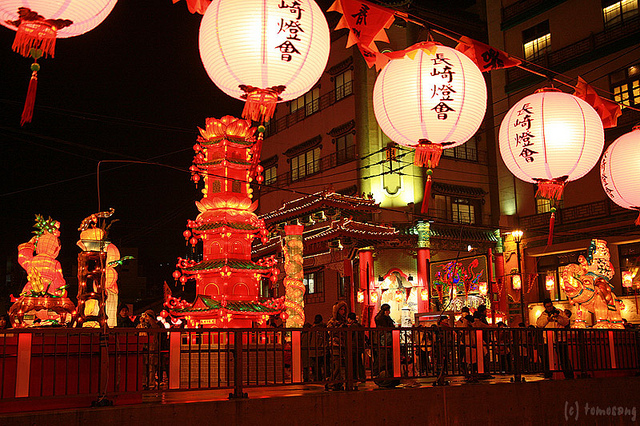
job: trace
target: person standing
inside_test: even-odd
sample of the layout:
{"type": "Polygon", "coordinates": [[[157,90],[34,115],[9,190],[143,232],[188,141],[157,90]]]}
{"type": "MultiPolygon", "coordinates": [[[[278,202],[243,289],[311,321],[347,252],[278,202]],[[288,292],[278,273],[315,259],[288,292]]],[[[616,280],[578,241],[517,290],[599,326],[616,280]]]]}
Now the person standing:
{"type": "MultiPolygon", "coordinates": [[[[140,336],[147,336],[147,343],[143,347],[143,355],[145,366],[145,379],[143,385],[144,389],[156,389],[156,376],[158,368],[159,350],[159,334],[156,332],[150,331],[148,332],[140,332],[140,336]]],[[[140,322],[136,328],[151,329],[158,329],[160,328],[155,318],[155,314],[153,310],[146,310],[140,317],[140,322]]]]}
{"type": "Polygon", "coordinates": [[[326,331],[327,325],[323,322],[323,318],[321,314],[315,314],[314,322],[308,332],[309,334],[309,351],[310,379],[313,381],[318,381],[325,380],[327,377],[326,370],[327,372],[325,357],[327,351],[326,344],[327,340],[326,331]]]}
{"type": "Polygon", "coordinates": [[[363,360],[365,345],[365,338],[364,327],[358,322],[356,314],[353,312],[349,312],[347,319],[347,326],[356,330],[351,332],[352,339],[352,349],[351,353],[353,364],[354,377],[356,381],[363,382],[365,379],[365,370],[363,360]]]}
{"type": "MultiPolygon", "coordinates": [[[[375,367],[373,372],[377,377],[374,381],[378,386],[386,388],[392,388],[397,386],[401,382],[397,379],[394,379],[393,364],[392,330],[381,330],[376,333],[377,340],[374,347],[375,367]]],[[[395,327],[395,322],[390,316],[391,306],[385,303],[381,306],[380,310],[375,316],[374,321],[377,328],[389,329],[395,327]]]]}
{"type": "MultiPolygon", "coordinates": [[[[556,309],[549,297],[543,301],[544,310],[537,319],[536,324],[538,328],[557,329],[564,328],[570,324],[570,320],[562,310],[556,309]]],[[[566,332],[555,330],[553,335],[556,343],[556,348],[558,356],[558,360],[561,366],[566,379],[573,379],[574,375],[570,359],[566,337],[566,332]]],[[[549,361],[548,351],[543,351],[545,355],[545,378],[552,378],[551,368],[549,361]]],[[[545,332],[544,337],[546,342],[547,336],[545,332]]]]}
{"type": "Polygon", "coordinates": [[[345,355],[346,347],[346,332],[339,329],[347,326],[347,313],[348,311],[346,302],[342,301],[338,301],[333,307],[333,315],[327,324],[329,331],[329,338],[331,354],[331,388],[334,390],[344,390],[344,368],[346,359],[345,355]]]}

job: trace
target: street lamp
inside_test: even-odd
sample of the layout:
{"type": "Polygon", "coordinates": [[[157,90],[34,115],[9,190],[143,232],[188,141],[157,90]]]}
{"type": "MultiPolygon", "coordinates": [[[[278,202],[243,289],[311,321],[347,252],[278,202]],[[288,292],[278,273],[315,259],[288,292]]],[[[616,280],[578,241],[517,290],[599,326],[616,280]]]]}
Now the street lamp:
{"type": "MultiPolygon", "coordinates": [[[[520,244],[522,240],[523,234],[523,230],[514,230],[511,234],[516,244],[517,248],[517,273],[522,281],[521,272],[521,263],[520,244]]],[[[520,302],[521,314],[522,322],[525,322],[524,309],[524,295],[523,286],[521,283],[520,288],[520,302]]]]}

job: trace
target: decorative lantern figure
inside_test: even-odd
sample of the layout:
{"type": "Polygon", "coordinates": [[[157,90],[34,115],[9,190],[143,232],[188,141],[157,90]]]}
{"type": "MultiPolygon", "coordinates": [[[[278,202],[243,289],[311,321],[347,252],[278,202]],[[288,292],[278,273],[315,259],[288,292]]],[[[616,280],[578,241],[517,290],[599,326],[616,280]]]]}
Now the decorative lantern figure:
{"type": "Polygon", "coordinates": [[[210,77],[221,90],[232,97],[246,101],[243,117],[258,121],[266,121],[272,116],[277,102],[292,100],[309,91],[321,76],[328,60],[330,41],[329,30],[324,14],[313,0],[300,0],[292,2],[283,2],[275,0],[215,0],[207,8],[200,27],[199,47],[202,61],[210,77]]]}
{"type": "Polygon", "coordinates": [[[371,291],[370,296],[370,300],[372,304],[376,304],[378,302],[379,298],[378,292],[374,290],[375,291],[371,291]]]}
{"type": "Polygon", "coordinates": [[[364,303],[364,291],[360,290],[357,294],[357,302],[360,303],[364,303]]]}
{"type": "Polygon", "coordinates": [[[555,288],[555,277],[552,275],[547,275],[546,278],[545,283],[545,287],[547,291],[553,291],[555,288]]]}
{"type": "Polygon", "coordinates": [[[422,210],[426,214],[430,192],[432,168],[437,167],[443,148],[452,148],[463,144],[475,134],[481,124],[486,110],[487,96],[485,81],[479,68],[465,55],[454,49],[431,42],[417,43],[406,51],[405,57],[392,59],[381,72],[375,83],[373,96],[374,112],[378,123],[385,134],[396,143],[415,148],[415,165],[427,167],[427,181],[422,210]]]}
{"type": "MultiPolygon", "coordinates": [[[[611,200],[623,208],[637,210],[640,212],[640,182],[638,179],[638,171],[640,167],[640,126],[635,126],[633,131],[624,135],[617,139],[608,147],[603,156],[601,162],[601,182],[605,191],[611,200]]],[[[634,223],[640,226],[640,214],[634,223]]]]}
{"type": "Polygon", "coordinates": [[[512,278],[512,286],[513,290],[520,290],[521,288],[521,276],[519,275],[513,275],[512,278]]]}
{"type": "Polygon", "coordinates": [[[13,50],[25,57],[31,57],[35,60],[31,67],[32,75],[21,121],[21,125],[31,121],[37,85],[37,76],[40,66],[36,61],[43,56],[50,56],[54,58],[56,38],[66,38],[83,34],[95,28],[109,15],[117,0],[72,0],[62,1],[40,0],[3,0],[0,4],[0,24],[16,31],[16,37],[12,46],[13,50]]]}
{"type": "Polygon", "coordinates": [[[632,287],[633,283],[633,279],[635,276],[637,271],[622,271],[621,276],[622,274],[622,283],[623,287],[630,288],[632,287]]]}
{"type": "Polygon", "coordinates": [[[553,89],[542,89],[520,100],[508,111],[501,124],[499,138],[501,156],[507,167],[515,176],[524,181],[538,184],[538,195],[545,198],[560,199],[565,183],[580,178],[589,172],[598,161],[604,145],[604,132],[602,122],[596,111],[588,104],[575,96],[553,89]]]}

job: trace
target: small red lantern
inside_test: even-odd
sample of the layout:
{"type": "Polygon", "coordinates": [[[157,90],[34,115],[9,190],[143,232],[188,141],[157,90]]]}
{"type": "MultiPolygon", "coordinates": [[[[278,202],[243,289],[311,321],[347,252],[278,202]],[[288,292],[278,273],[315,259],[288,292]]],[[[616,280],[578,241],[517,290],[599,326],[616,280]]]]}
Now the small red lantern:
{"type": "Polygon", "coordinates": [[[175,271],[174,271],[172,275],[174,279],[178,280],[181,276],[181,272],[177,270],[175,271]]]}
{"type": "Polygon", "coordinates": [[[190,238],[191,234],[192,233],[188,230],[185,230],[183,233],[184,238],[186,239],[190,238]]]}
{"type": "Polygon", "coordinates": [[[198,239],[194,237],[192,237],[189,241],[192,246],[194,246],[198,243],[198,239]]]}
{"type": "Polygon", "coordinates": [[[181,276],[180,278],[180,282],[184,284],[185,283],[186,283],[188,279],[187,278],[186,276],[181,276]]]}

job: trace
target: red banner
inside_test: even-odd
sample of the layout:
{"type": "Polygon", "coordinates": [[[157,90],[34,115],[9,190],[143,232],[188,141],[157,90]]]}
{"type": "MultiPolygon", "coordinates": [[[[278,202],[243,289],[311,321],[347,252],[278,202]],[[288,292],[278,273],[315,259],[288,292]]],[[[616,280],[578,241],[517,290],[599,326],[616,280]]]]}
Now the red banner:
{"type": "Polygon", "coordinates": [[[611,128],[617,126],[617,120],[621,113],[621,107],[616,102],[606,99],[601,98],[597,93],[593,87],[588,84],[580,77],[578,77],[578,82],[575,89],[574,95],[590,104],[594,108],[601,118],[604,128],[611,128]]]}
{"type": "Polygon", "coordinates": [[[479,67],[482,72],[517,66],[521,64],[520,60],[509,56],[506,52],[496,49],[490,46],[465,36],[461,36],[459,44],[455,48],[468,57],[479,67]]]}
{"type": "Polygon", "coordinates": [[[336,0],[328,10],[338,12],[343,15],[335,28],[336,30],[346,28],[349,30],[349,36],[347,42],[347,48],[357,44],[370,67],[377,62],[371,59],[381,55],[375,45],[375,41],[389,42],[385,29],[388,29],[394,21],[394,11],[362,0],[336,0]]]}

